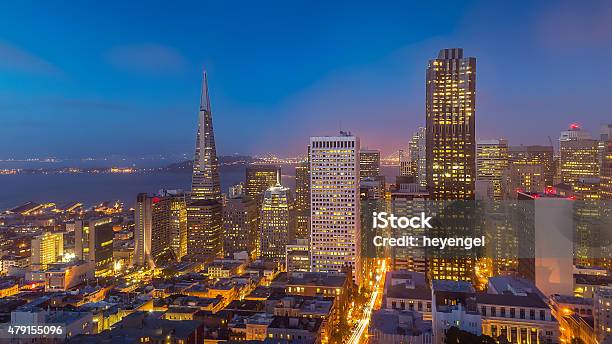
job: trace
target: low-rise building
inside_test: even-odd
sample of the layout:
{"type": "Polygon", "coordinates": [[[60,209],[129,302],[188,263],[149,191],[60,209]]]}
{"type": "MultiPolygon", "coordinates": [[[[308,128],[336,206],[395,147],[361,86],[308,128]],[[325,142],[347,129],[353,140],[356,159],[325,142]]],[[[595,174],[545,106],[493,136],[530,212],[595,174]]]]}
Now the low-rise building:
{"type": "Polygon", "coordinates": [[[430,321],[423,321],[422,317],[418,312],[410,311],[386,310],[380,310],[373,313],[368,330],[368,343],[373,344],[402,344],[406,343],[415,344],[429,344],[433,343],[433,333],[432,326],[430,321]]]}
{"type": "Polygon", "coordinates": [[[43,270],[28,271],[26,274],[26,281],[31,282],[43,282],[45,287],[45,291],[49,292],[60,291],[66,291],[76,286],[94,278],[94,270],[92,262],[78,261],[74,261],[67,263],[56,263],[48,264],[47,268],[43,270]]]}
{"type": "Polygon", "coordinates": [[[50,325],[61,326],[63,334],[54,336],[54,338],[62,338],[66,340],[74,336],[82,334],[93,334],[93,321],[92,314],[88,312],[56,311],[45,310],[41,308],[24,305],[11,313],[11,326],[27,326],[50,325]]]}
{"type": "Polygon", "coordinates": [[[204,322],[197,320],[192,320],[174,321],[161,318],[161,314],[154,312],[135,312],[125,317],[110,330],[94,335],[81,335],[71,339],[69,343],[74,344],[85,344],[92,343],[111,344],[146,343],[195,344],[200,344],[204,342],[204,322]]]}
{"type": "Polygon", "coordinates": [[[321,331],[322,319],[314,318],[302,318],[293,317],[275,316],[270,324],[268,325],[266,333],[266,338],[273,341],[273,342],[284,341],[295,344],[314,344],[323,342],[321,331]]]}

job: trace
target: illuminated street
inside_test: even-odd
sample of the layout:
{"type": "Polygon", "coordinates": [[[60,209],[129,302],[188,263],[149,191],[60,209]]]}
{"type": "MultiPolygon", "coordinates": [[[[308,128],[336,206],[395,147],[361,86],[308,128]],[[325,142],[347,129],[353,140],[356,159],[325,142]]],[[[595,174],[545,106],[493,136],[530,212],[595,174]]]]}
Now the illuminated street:
{"type": "Polygon", "coordinates": [[[367,304],[364,308],[362,318],[357,323],[350,338],[347,343],[352,344],[356,344],[364,342],[364,335],[367,331],[368,325],[371,318],[372,312],[377,304],[378,299],[382,296],[381,291],[384,285],[384,277],[387,271],[387,265],[385,260],[380,260],[380,266],[377,270],[376,280],[373,291],[367,304]]]}

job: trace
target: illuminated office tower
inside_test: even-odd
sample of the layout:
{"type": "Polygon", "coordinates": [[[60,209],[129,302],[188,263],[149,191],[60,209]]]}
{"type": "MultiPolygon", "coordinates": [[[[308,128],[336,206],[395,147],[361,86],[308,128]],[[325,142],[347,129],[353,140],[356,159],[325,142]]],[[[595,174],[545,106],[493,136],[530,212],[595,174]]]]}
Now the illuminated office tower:
{"type": "Polygon", "coordinates": [[[351,270],[358,284],[361,280],[361,254],[360,250],[361,246],[359,182],[359,157],[360,143],[358,138],[342,131],[340,136],[332,137],[310,137],[311,209],[311,263],[313,272],[339,272],[351,270]]]}
{"type": "Polygon", "coordinates": [[[360,180],[363,180],[367,178],[377,178],[380,174],[380,151],[376,150],[371,150],[363,149],[359,151],[360,175],[360,180]]]}
{"type": "MultiPolygon", "coordinates": [[[[463,48],[441,49],[437,58],[429,61],[426,76],[426,164],[427,188],[432,201],[440,201],[475,200],[476,158],[475,118],[476,58],[463,56],[463,48]]],[[[471,281],[474,276],[475,256],[465,256],[465,252],[450,249],[443,251],[431,251],[429,266],[430,279],[443,279],[471,281]]],[[[470,202],[458,204],[449,204],[438,217],[445,225],[436,227],[430,234],[438,237],[450,236],[469,236],[474,229],[473,212],[458,208],[465,208],[470,202]]]]}
{"type": "Polygon", "coordinates": [[[426,128],[420,126],[415,134],[412,137],[409,144],[410,150],[410,163],[411,175],[415,176],[416,180],[420,187],[426,188],[427,184],[426,171],[427,171],[426,160],[426,128]]]}
{"type": "Polygon", "coordinates": [[[295,190],[296,230],[296,238],[303,239],[308,239],[310,231],[310,173],[308,160],[296,165],[295,176],[295,190]]]}
{"type": "Polygon", "coordinates": [[[508,145],[506,140],[479,140],[477,144],[476,162],[477,164],[477,181],[486,181],[492,183],[493,189],[493,193],[492,198],[495,200],[501,200],[503,195],[503,176],[508,164],[508,145]]]}
{"type": "Polygon", "coordinates": [[[581,126],[580,125],[576,123],[572,123],[567,130],[561,132],[559,139],[560,142],[569,141],[588,139],[592,138],[590,136],[586,131],[582,130],[581,126]]]}
{"type": "Polygon", "coordinates": [[[438,58],[429,61],[427,70],[426,91],[426,142],[427,186],[433,200],[445,200],[474,199],[474,186],[476,174],[475,157],[475,102],[476,80],[476,59],[472,57],[463,58],[463,49],[458,48],[440,50],[438,58]]]}
{"type": "Polygon", "coordinates": [[[31,265],[33,269],[39,269],[43,270],[47,268],[47,265],[60,261],[61,261],[63,254],[63,233],[58,233],[45,232],[31,239],[31,265]]]}
{"type": "Polygon", "coordinates": [[[224,253],[229,254],[236,252],[245,251],[250,254],[254,254],[256,249],[257,223],[258,214],[257,213],[257,207],[255,201],[244,194],[240,193],[232,196],[227,199],[223,210],[224,214],[224,253]]]}
{"type": "MultiPolygon", "coordinates": [[[[172,247],[172,228],[174,220],[172,208],[173,201],[172,196],[157,195],[153,196],[142,193],[137,195],[137,201],[135,211],[135,230],[134,235],[135,241],[134,264],[140,266],[144,266],[153,267],[176,259],[172,247]]],[[[178,219],[180,225],[180,218],[178,219]]]]}
{"type": "Polygon", "coordinates": [[[193,166],[192,187],[190,199],[187,209],[188,239],[188,254],[198,254],[210,259],[222,255],[222,210],[219,171],[214,135],[211,110],[206,73],[204,73],[198,118],[198,126],[194,162],[193,166]]]}
{"type": "Polygon", "coordinates": [[[512,146],[508,148],[509,169],[519,171],[518,173],[525,175],[525,180],[538,180],[543,178],[544,184],[541,189],[538,183],[531,183],[532,187],[526,184],[520,186],[524,191],[533,192],[543,192],[545,187],[550,187],[554,185],[555,165],[553,157],[553,146],[512,146]],[[536,173],[539,175],[527,176],[531,173],[536,173]],[[539,166],[535,168],[531,168],[528,166],[539,166]]]}
{"type": "Polygon", "coordinates": [[[523,192],[534,193],[546,191],[547,185],[544,169],[542,165],[532,164],[534,165],[514,164],[510,164],[508,169],[504,174],[504,188],[506,193],[506,197],[510,199],[516,199],[516,192],[523,192]]]}
{"type": "Polygon", "coordinates": [[[260,204],[262,199],[263,193],[269,188],[275,186],[280,177],[281,171],[280,166],[270,165],[251,165],[246,167],[246,181],[245,188],[247,196],[255,200],[260,204]]]}
{"type": "Polygon", "coordinates": [[[599,167],[600,162],[599,157],[598,141],[590,138],[577,124],[572,124],[568,130],[563,132],[559,138],[560,146],[560,158],[559,165],[562,182],[574,187],[580,178],[591,178],[599,176],[599,167]]]}
{"type": "Polygon", "coordinates": [[[600,190],[601,198],[605,200],[612,200],[612,138],[608,139],[610,140],[605,141],[604,149],[602,155],[602,163],[600,171],[600,190]]]}
{"type": "Polygon", "coordinates": [[[152,237],[151,248],[155,263],[172,260],[179,260],[187,254],[187,244],[188,240],[187,225],[187,209],[185,195],[181,190],[160,190],[159,194],[153,198],[152,229],[152,237]]]}
{"type": "Polygon", "coordinates": [[[605,214],[607,209],[601,206],[599,200],[601,196],[601,187],[600,178],[579,178],[574,184],[571,190],[571,197],[577,200],[574,204],[573,208],[574,214],[573,219],[574,265],[608,267],[609,265],[609,259],[605,259],[607,250],[605,246],[610,242],[610,226],[609,218],[605,214]]]}
{"type": "Polygon", "coordinates": [[[82,220],[75,220],[75,255],[77,259],[90,262],[95,268],[95,276],[104,276],[111,272],[113,267],[113,243],[114,235],[112,218],[107,217],[82,220]]]}
{"type": "Polygon", "coordinates": [[[282,186],[279,183],[274,186],[267,189],[264,193],[260,216],[260,229],[259,233],[260,251],[260,257],[275,260],[284,261],[286,257],[286,249],[287,245],[294,237],[295,220],[294,211],[294,200],[290,189],[282,186]]]}

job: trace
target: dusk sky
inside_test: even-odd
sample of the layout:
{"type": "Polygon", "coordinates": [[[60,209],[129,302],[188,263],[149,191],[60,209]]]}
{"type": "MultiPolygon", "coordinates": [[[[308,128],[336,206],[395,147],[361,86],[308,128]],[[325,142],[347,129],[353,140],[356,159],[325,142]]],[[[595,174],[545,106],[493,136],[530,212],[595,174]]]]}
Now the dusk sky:
{"type": "Polygon", "coordinates": [[[416,128],[425,123],[425,71],[428,59],[434,58],[441,48],[462,47],[466,55],[477,57],[476,131],[478,139],[507,138],[510,144],[548,144],[548,135],[555,141],[570,122],[578,122],[595,137],[601,124],[612,123],[612,1],[493,1],[362,2],[352,1],[223,1],[168,2],[142,1],[42,1],[4,2],[0,7],[0,159],[50,156],[75,158],[113,154],[137,156],[158,153],[192,153],[194,148],[201,70],[207,68],[218,154],[275,152],[281,155],[305,154],[309,136],[332,135],[342,128],[360,136],[363,146],[381,149],[385,155],[405,146],[416,128]]]}

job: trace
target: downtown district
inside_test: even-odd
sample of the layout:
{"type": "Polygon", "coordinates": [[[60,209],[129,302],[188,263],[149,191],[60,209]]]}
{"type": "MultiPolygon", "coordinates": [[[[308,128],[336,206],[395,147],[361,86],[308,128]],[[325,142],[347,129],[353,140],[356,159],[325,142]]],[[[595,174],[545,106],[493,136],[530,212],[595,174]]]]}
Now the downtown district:
{"type": "MultiPolygon", "coordinates": [[[[573,202],[609,202],[612,198],[612,125],[605,125],[595,139],[574,123],[559,136],[559,150],[551,146],[509,146],[507,140],[476,140],[476,57],[464,57],[462,48],[442,49],[427,65],[425,124],[412,136],[407,147],[397,152],[397,180],[387,182],[381,174],[380,151],[361,149],[360,139],[349,132],[309,138],[307,159],[295,166],[295,190],[280,185],[280,166],[265,164],[248,164],[244,181],[222,194],[206,73],[203,77],[191,190],[162,190],[157,194],[137,194],[133,209],[110,203],[86,207],[79,202],[63,206],[30,202],[1,213],[0,342],[30,342],[109,343],[386,343],[602,343],[610,336],[612,305],[612,253],[603,248],[592,254],[593,246],[574,239],[569,260],[555,270],[562,282],[554,284],[550,273],[542,275],[542,262],[533,251],[530,257],[519,252],[526,242],[537,246],[538,228],[532,241],[517,235],[505,238],[509,224],[497,222],[499,238],[487,236],[489,255],[453,257],[387,250],[372,255],[369,237],[373,212],[401,212],[410,217],[427,202],[525,202],[536,204],[533,223],[538,226],[538,205],[547,198],[564,202],[564,211],[600,218],[610,216],[605,207],[577,207],[573,202]],[[61,325],[63,334],[14,334],[15,326],[44,326],[61,325]]],[[[584,236],[593,236],[590,228],[581,226],[584,236]]],[[[495,205],[489,213],[502,211],[495,205]]]]}

